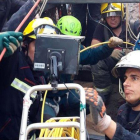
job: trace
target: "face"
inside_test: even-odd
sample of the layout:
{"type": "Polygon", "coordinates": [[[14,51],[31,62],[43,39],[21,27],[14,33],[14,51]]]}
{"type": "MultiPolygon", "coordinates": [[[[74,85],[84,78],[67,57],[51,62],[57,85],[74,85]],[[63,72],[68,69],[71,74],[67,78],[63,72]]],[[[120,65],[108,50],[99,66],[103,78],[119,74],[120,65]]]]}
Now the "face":
{"type": "Polygon", "coordinates": [[[33,41],[29,44],[28,55],[33,63],[34,60],[34,57],[35,49],[35,40],[33,41]]]}
{"type": "Polygon", "coordinates": [[[106,21],[110,27],[114,28],[118,26],[121,20],[121,17],[119,16],[109,16],[111,17],[107,17],[106,20],[106,21]]]}
{"type": "Polygon", "coordinates": [[[140,100],[140,70],[138,69],[132,68],[128,68],[125,73],[123,87],[124,85],[124,91],[126,99],[126,101],[132,104],[138,102],[136,101],[140,100]]]}

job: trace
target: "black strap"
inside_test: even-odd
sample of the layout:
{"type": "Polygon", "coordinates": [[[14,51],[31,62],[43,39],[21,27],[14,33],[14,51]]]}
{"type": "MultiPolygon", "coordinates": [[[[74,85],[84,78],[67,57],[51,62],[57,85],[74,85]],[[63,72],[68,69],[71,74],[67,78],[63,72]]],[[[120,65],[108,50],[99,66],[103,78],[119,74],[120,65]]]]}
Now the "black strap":
{"type": "Polygon", "coordinates": [[[110,35],[107,28],[105,26],[104,28],[104,33],[105,41],[109,40],[111,36],[110,35]]]}
{"type": "Polygon", "coordinates": [[[140,113],[139,113],[133,122],[129,122],[126,126],[126,130],[127,129],[131,131],[131,129],[135,126],[136,126],[137,123],[139,123],[140,115],[140,113]]]}

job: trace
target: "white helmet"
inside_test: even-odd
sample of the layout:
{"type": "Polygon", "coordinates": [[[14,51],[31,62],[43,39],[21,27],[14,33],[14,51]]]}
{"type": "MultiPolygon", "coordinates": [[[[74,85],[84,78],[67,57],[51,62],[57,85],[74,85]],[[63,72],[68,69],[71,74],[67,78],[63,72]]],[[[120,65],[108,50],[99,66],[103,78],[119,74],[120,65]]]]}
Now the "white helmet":
{"type": "Polygon", "coordinates": [[[119,91],[123,98],[125,99],[125,96],[123,88],[123,78],[126,68],[135,68],[140,69],[140,50],[136,50],[138,51],[133,51],[129,53],[125,56],[121,58],[121,59],[112,70],[112,75],[113,73],[114,77],[119,78],[119,91]]]}

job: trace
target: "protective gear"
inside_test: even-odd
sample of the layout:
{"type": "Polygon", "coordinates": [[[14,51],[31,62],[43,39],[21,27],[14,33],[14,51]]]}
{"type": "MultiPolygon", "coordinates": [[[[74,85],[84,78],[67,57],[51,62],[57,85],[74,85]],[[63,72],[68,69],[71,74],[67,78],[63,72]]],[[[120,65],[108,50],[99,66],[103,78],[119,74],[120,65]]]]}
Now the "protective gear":
{"type": "Polygon", "coordinates": [[[125,56],[121,58],[121,60],[117,63],[115,67],[113,68],[112,73],[114,76],[114,77],[119,78],[121,75],[121,71],[123,67],[123,69],[126,68],[135,68],[140,69],[140,50],[136,50],[138,51],[133,51],[129,53],[125,56]]]}
{"type": "Polygon", "coordinates": [[[121,50],[116,49],[114,50],[113,51],[111,55],[111,57],[118,61],[126,54],[121,50]]]}
{"type": "Polygon", "coordinates": [[[87,102],[90,104],[90,111],[92,115],[92,120],[94,129],[99,132],[102,132],[108,128],[111,122],[111,120],[110,115],[109,117],[106,113],[106,108],[103,101],[102,102],[102,98],[99,96],[98,95],[97,91],[92,88],[84,88],[85,90],[87,102]]]}
{"type": "Polygon", "coordinates": [[[69,16],[64,16],[58,20],[57,25],[57,26],[61,32],[62,34],[76,36],[80,36],[82,31],[82,27],[80,21],[76,18],[72,16],[67,15],[69,16]]]}
{"type": "Polygon", "coordinates": [[[123,42],[123,40],[117,37],[111,37],[109,40],[108,46],[111,48],[115,48],[117,46],[122,44],[123,42]]]}
{"type": "MultiPolygon", "coordinates": [[[[127,104],[129,103],[124,103],[126,104],[121,105],[118,110],[117,118],[117,122],[127,130],[127,132],[123,132],[126,133],[129,131],[130,131],[129,133],[133,134],[137,134],[135,136],[137,137],[132,137],[133,140],[136,140],[140,138],[140,130],[139,125],[140,119],[139,115],[140,117],[140,112],[138,111],[136,112],[132,110],[132,108],[127,104]]],[[[124,135],[126,134],[122,134],[124,135]]]]}
{"type": "MultiPolygon", "coordinates": [[[[42,72],[36,71],[32,71],[26,60],[26,58],[24,52],[20,51],[20,47],[17,50],[13,55],[6,59],[3,59],[0,64],[0,92],[0,105],[1,103],[0,112],[0,119],[1,117],[0,128],[4,127],[3,128],[3,130],[0,134],[0,139],[5,140],[19,140],[19,133],[20,129],[22,112],[23,102],[23,98],[29,88],[35,85],[41,85],[45,84],[44,76],[42,72]],[[2,126],[7,126],[5,127],[2,126]]],[[[28,123],[33,123],[40,122],[40,117],[41,105],[42,107],[40,92],[39,94],[38,92],[36,97],[32,98],[33,103],[30,108],[29,115],[29,119],[28,123]]]]}
{"type": "Polygon", "coordinates": [[[101,6],[101,13],[103,17],[104,18],[112,16],[121,16],[122,20],[124,17],[124,5],[121,3],[103,3],[101,6]]]}
{"type": "Polygon", "coordinates": [[[40,33],[53,34],[58,34],[59,32],[58,28],[57,28],[53,22],[49,17],[44,17],[46,18],[41,18],[32,20],[27,26],[24,31],[23,34],[25,37],[30,37],[28,38],[36,39],[35,33],[34,31],[35,29],[39,31],[37,33],[42,34],[40,33]],[[39,27],[39,30],[38,29],[39,27]]]}
{"type": "MultiPolygon", "coordinates": [[[[135,68],[140,69],[140,52],[138,49],[137,51],[133,51],[129,53],[125,56],[121,58],[121,59],[112,70],[112,75],[113,73],[114,77],[119,78],[119,91],[123,98],[125,99],[125,94],[123,88],[124,76],[123,78],[126,68],[135,68]]],[[[133,104],[133,105],[129,103],[129,105],[134,107],[138,105],[139,103],[140,105],[140,99],[137,103],[133,104]]]]}
{"type": "Polygon", "coordinates": [[[7,57],[13,54],[20,45],[19,41],[20,43],[22,40],[22,33],[18,32],[11,31],[7,32],[0,33],[0,51],[1,53],[5,46],[6,48],[7,49],[5,54],[4,57],[7,57]]]}

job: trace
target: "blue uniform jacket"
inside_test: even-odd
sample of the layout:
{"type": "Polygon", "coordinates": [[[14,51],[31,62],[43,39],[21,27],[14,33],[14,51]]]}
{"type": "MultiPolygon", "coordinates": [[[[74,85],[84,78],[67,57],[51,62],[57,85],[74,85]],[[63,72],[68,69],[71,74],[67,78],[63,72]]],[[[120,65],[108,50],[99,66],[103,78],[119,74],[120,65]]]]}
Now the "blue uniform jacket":
{"type": "MultiPolygon", "coordinates": [[[[102,45],[96,48],[90,49],[87,50],[81,53],[80,54],[80,64],[85,65],[89,64],[92,65],[96,64],[98,61],[106,58],[110,56],[113,50],[113,49],[108,47],[108,45],[104,44],[106,45],[102,45]]],[[[84,49],[84,48],[81,44],[81,50],[84,49]]]]}
{"type": "MultiPolygon", "coordinates": [[[[7,58],[3,58],[3,59],[0,64],[0,139],[3,140],[18,140],[20,127],[22,110],[23,104],[23,97],[26,94],[19,89],[26,89],[25,88],[24,84],[26,84],[31,87],[37,84],[44,84],[44,79],[41,72],[33,72],[26,60],[26,58],[23,52],[18,49],[13,55],[7,58]],[[25,83],[20,85],[18,83],[17,85],[17,89],[16,86],[12,86],[12,84],[15,80],[16,77],[20,81],[19,83],[25,83]]],[[[39,92],[35,98],[33,98],[33,104],[31,105],[29,117],[30,123],[36,122],[40,122],[40,112],[41,104],[40,99],[41,97],[39,92]]]]}
{"type": "MultiPolygon", "coordinates": [[[[127,124],[129,123],[128,120],[129,113],[131,109],[128,105],[129,104],[124,104],[119,108],[118,112],[117,123],[118,121],[117,126],[117,128],[114,136],[112,140],[140,140],[140,117],[138,120],[135,125],[131,128],[131,132],[130,132],[129,128],[130,130],[130,126],[127,124]]],[[[106,140],[109,140],[109,138],[106,138],[106,140]]]]}
{"type": "MultiPolygon", "coordinates": [[[[33,86],[37,84],[44,84],[45,82],[44,78],[41,73],[33,72],[26,60],[24,53],[18,49],[13,55],[7,58],[3,58],[0,64],[0,139],[5,140],[17,140],[19,139],[19,135],[21,118],[23,102],[24,93],[20,90],[17,89],[10,85],[12,84],[16,77],[20,82],[26,83],[29,86],[33,86]]],[[[5,25],[3,29],[3,31],[14,31],[18,26],[22,20],[27,14],[34,4],[32,0],[28,0],[11,18],[5,25]]],[[[40,109],[41,105],[40,98],[41,98],[39,93],[34,99],[34,103],[31,107],[30,110],[29,119],[29,123],[38,122],[40,122],[40,109]]],[[[34,11],[25,23],[20,30],[22,32],[28,24],[34,17],[36,12],[36,10],[34,10],[34,11]]]]}

